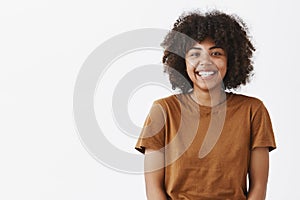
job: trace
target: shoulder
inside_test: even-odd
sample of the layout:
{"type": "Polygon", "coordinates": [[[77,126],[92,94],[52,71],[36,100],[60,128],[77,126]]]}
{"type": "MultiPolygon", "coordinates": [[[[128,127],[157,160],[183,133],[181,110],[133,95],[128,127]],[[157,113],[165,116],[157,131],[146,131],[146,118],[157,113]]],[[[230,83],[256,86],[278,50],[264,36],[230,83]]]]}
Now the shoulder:
{"type": "Polygon", "coordinates": [[[250,115],[255,115],[255,113],[260,112],[268,112],[262,100],[256,97],[240,94],[230,93],[229,99],[228,102],[228,106],[229,108],[233,108],[233,110],[240,110],[238,111],[250,113],[250,115]]]}
{"type": "Polygon", "coordinates": [[[247,114],[250,116],[251,120],[256,116],[260,116],[264,115],[265,116],[269,116],[268,111],[264,104],[262,100],[256,97],[240,94],[236,94],[230,93],[230,99],[228,104],[228,108],[236,113],[237,112],[247,114]]]}
{"type": "Polygon", "coordinates": [[[230,93],[229,92],[229,97],[231,101],[230,103],[233,105],[240,106],[256,108],[263,106],[263,102],[259,98],[242,94],[230,93]]]}
{"type": "Polygon", "coordinates": [[[175,94],[162,98],[155,100],[153,104],[156,105],[158,104],[159,105],[163,108],[165,109],[163,110],[168,110],[174,112],[179,111],[183,105],[185,106],[189,105],[189,101],[188,94],[178,93],[180,94],[175,94]]]}
{"type": "Polygon", "coordinates": [[[170,104],[174,104],[178,103],[178,100],[182,98],[185,95],[183,94],[174,94],[172,95],[158,99],[154,101],[154,104],[159,104],[163,106],[170,105],[170,104]]]}

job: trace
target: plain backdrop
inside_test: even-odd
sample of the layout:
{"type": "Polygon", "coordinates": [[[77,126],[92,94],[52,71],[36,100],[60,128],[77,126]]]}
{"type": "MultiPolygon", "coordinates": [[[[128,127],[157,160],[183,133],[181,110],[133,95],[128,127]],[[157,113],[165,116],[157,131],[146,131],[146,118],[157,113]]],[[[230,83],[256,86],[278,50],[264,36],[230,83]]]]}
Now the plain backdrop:
{"type": "MultiPolygon", "coordinates": [[[[73,118],[73,92],[77,75],[83,63],[92,51],[109,38],[127,31],[143,28],[156,28],[169,29],[182,12],[195,9],[208,10],[215,8],[238,15],[248,24],[253,41],[257,49],[254,59],[255,63],[255,75],[248,87],[243,87],[237,92],[258,97],[264,102],[269,111],[272,120],[278,148],[270,154],[271,162],[267,200],[300,199],[300,191],[298,187],[300,162],[298,153],[300,100],[299,89],[300,80],[298,76],[300,71],[299,59],[300,31],[298,20],[300,18],[299,5],[296,0],[274,1],[269,0],[235,1],[224,0],[216,1],[201,0],[130,1],[112,0],[108,1],[34,0],[23,1],[19,0],[0,1],[0,122],[0,199],[11,200],[27,199],[32,200],[58,200],[145,199],[144,175],[134,175],[115,171],[102,165],[87,152],[80,141],[73,118]]],[[[123,57],[115,63],[101,86],[95,96],[95,110],[98,120],[107,120],[106,135],[113,144],[124,151],[133,152],[135,141],[120,132],[112,119],[110,110],[109,97],[101,99],[100,89],[111,91],[122,74],[114,75],[121,68],[125,72],[130,63],[136,61],[136,64],[160,63],[161,52],[145,51],[123,57]]],[[[128,112],[135,124],[141,126],[153,100],[171,94],[169,90],[154,85],[141,88],[133,94],[128,104],[128,112]]]]}

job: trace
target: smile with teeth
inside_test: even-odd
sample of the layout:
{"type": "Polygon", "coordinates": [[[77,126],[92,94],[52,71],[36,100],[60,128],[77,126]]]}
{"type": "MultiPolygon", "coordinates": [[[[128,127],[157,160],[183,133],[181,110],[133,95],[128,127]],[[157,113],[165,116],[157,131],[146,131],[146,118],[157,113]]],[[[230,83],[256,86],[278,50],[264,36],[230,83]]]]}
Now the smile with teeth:
{"type": "Polygon", "coordinates": [[[204,78],[207,77],[212,76],[217,73],[215,72],[217,71],[196,71],[196,73],[199,77],[200,76],[204,78]]]}

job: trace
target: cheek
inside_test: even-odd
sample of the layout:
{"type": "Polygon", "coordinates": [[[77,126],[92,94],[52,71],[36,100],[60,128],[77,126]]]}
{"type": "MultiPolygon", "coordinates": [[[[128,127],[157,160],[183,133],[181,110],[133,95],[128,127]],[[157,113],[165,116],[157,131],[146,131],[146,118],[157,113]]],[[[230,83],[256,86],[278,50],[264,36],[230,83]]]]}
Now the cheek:
{"type": "Polygon", "coordinates": [[[227,65],[226,64],[222,66],[220,70],[222,73],[226,73],[227,69],[227,65]]]}
{"type": "Polygon", "coordinates": [[[186,64],[186,69],[188,76],[192,79],[194,76],[194,67],[189,65],[190,64],[186,64]]]}
{"type": "Polygon", "coordinates": [[[227,71],[227,61],[223,61],[221,62],[220,62],[217,64],[219,72],[220,72],[223,77],[224,77],[227,71]]]}

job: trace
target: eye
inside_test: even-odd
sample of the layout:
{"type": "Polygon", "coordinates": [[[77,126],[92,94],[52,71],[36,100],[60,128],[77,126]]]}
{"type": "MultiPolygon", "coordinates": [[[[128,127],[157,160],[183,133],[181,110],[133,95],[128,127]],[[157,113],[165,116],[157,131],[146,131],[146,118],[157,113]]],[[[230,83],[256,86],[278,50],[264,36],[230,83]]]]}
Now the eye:
{"type": "Polygon", "coordinates": [[[223,54],[223,53],[219,51],[215,51],[210,54],[213,56],[222,56],[223,54]]]}
{"type": "Polygon", "coordinates": [[[190,52],[189,55],[191,57],[199,57],[200,56],[200,52],[190,52]]]}
{"type": "Polygon", "coordinates": [[[200,53],[196,52],[198,53],[194,53],[190,55],[192,56],[200,56],[200,53]]]}

